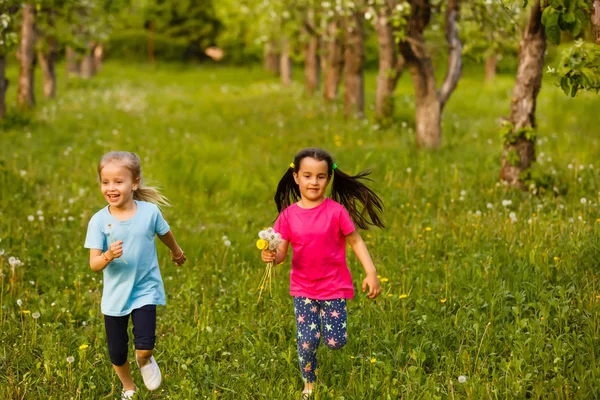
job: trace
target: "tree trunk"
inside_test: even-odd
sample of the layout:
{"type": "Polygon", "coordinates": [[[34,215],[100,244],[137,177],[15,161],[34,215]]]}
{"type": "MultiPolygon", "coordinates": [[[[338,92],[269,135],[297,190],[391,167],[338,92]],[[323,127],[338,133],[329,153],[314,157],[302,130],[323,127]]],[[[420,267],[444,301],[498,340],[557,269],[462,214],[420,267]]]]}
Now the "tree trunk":
{"type": "Polygon", "coordinates": [[[66,60],[67,78],[71,78],[73,76],[79,76],[79,70],[77,60],[77,55],[73,48],[67,45],[66,50],[66,54],[65,56],[66,60]]]}
{"type": "Polygon", "coordinates": [[[596,44],[600,45],[600,0],[593,0],[591,14],[592,30],[595,41],[596,44]]]}
{"type": "Polygon", "coordinates": [[[492,54],[486,58],[485,65],[485,82],[489,83],[495,80],[497,68],[498,59],[496,54],[492,54]]]}
{"type": "Polygon", "coordinates": [[[290,46],[288,38],[283,38],[281,44],[280,67],[280,76],[281,84],[288,87],[291,83],[292,77],[292,67],[290,55],[290,46]]]}
{"type": "Polygon", "coordinates": [[[17,93],[17,106],[22,109],[27,109],[31,108],[35,105],[34,84],[35,41],[36,43],[35,24],[35,16],[36,10],[34,4],[25,4],[23,7],[23,17],[21,31],[21,37],[20,46],[18,52],[18,56],[20,63],[20,72],[17,93]]]}
{"type": "Polygon", "coordinates": [[[50,98],[54,98],[56,94],[56,83],[55,62],[57,54],[56,49],[56,43],[53,37],[49,37],[45,39],[46,47],[44,48],[43,44],[39,42],[38,53],[38,58],[43,75],[43,92],[45,97],[50,98]]]}
{"type": "Polygon", "coordinates": [[[327,101],[336,100],[338,93],[338,89],[341,79],[344,63],[344,46],[338,31],[338,25],[336,21],[329,23],[328,32],[327,55],[327,68],[325,80],[324,95],[324,99],[327,101]]]}
{"type": "Polygon", "coordinates": [[[97,44],[94,49],[93,52],[93,60],[94,70],[97,74],[102,69],[103,61],[104,49],[104,45],[102,44],[97,44]]]}
{"type": "Polygon", "coordinates": [[[325,18],[321,18],[321,31],[322,33],[319,38],[320,69],[324,74],[328,69],[328,62],[327,64],[328,57],[327,42],[328,44],[327,22],[325,18]]]}
{"type": "Polygon", "coordinates": [[[364,65],[364,41],[362,13],[356,11],[345,18],[346,44],[344,54],[344,113],[346,117],[353,116],[360,118],[364,118],[364,77],[363,73],[364,65]]]}
{"type": "Polygon", "coordinates": [[[80,68],[80,74],[82,78],[87,79],[91,79],[95,73],[94,69],[93,50],[96,44],[89,42],[86,52],[82,58],[80,68]]]}
{"type": "Polygon", "coordinates": [[[269,40],[271,41],[266,42],[264,46],[264,67],[267,71],[271,72],[275,75],[279,75],[279,55],[277,51],[277,46],[273,40],[269,40]]]}
{"type": "Polygon", "coordinates": [[[6,56],[0,53],[0,119],[4,118],[6,112],[5,99],[6,90],[7,90],[9,82],[6,78],[5,74],[6,62],[6,56]]]}
{"type": "Polygon", "coordinates": [[[510,122],[513,128],[514,140],[505,140],[502,158],[502,165],[500,175],[500,179],[514,186],[524,189],[522,178],[522,173],[530,168],[535,159],[535,144],[533,140],[529,139],[522,134],[523,129],[536,129],[535,113],[537,96],[541,88],[545,52],[546,48],[546,37],[544,27],[541,22],[542,10],[540,0],[536,0],[533,5],[527,27],[520,43],[519,61],[515,85],[513,91],[511,102],[510,122]]]}
{"type": "Polygon", "coordinates": [[[313,10],[309,10],[305,24],[305,32],[308,37],[304,47],[305,62],[304,66],[305,84],[305,89],[308,94],[313,95],[317,90],[319,83],[319,58],[318,54],[319,40],[319,36],[318,36],[314,26],[314,14],[313,10]]]}
{"type": "Polygon", "coordinates": [[[457,21],[459,8],[457,0],[449,0],[445,17],[445,29],[449,52],[447,73],[441,88],[437,91],[432,59],[426,48],[423,32],[431,17],[431,8],[428,0],[411,0],[411,15],[407,29],[407,40],[400,43],[400,51],[405,60],[411,74],[415,92],[416,114],[416,131],[418,147],[432,149],[441,146],[441,122],[442,110],[456,86],[462,70],[462,46],[458,36],[457,21]]]}
{"type": "Polygon", "coordinates": [[[391,118],[394,112],[394,92],[403,67],[403,61],[400,57],[401,62],[398,62],[391,18],[391,11],[388,5],[384,3],[381,7],[375,21],[375,25],[379,47],[379,72],[377,77],[376,98],[376,103],[375,108],[377,119],[384,120],[391,118]]]}

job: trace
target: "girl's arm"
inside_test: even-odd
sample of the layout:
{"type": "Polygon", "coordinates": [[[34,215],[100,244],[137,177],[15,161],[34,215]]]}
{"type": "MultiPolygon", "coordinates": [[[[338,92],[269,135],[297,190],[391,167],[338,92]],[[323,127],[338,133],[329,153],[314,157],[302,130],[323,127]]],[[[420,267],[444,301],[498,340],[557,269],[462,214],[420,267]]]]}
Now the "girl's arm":
{"type": "Polygon", "coordinates": [[[367,276],[363,281],[362,286],[362,291],[365,292],[367,287],[369,287],[368,297],[372,299],[377,297],[381,291],[379,280],[377,276],[376,269],[364,242],[358,231],[356,230],[345,237],[352,248],[363,267],[367,276]]]}
{"type": "Polygon", "coordinates": [[[124,242],[119,240],[111,243],[109,249],[105,252],[99,249],[90,249],[90,260],[89,260],[91,269],[95,272],[101,271],[114,259],[122,256],[123,253],[122,244],[124,242]]]}
{"type": "Polygon", "coordinates": [[[262,250],[261,255],[263,262],[268,262],[275,261],[276,266],[286,260],[289,245],[289,241],[283,240],[279,247],[274,251],[266,250],[262,250]]]}
{"type": "Polygon", "coordinates": [[[159,238],[170,250],[171,259],[177,266],[181,266],[187,259],[183,251],[176,241],[172,231],[168,231],[165,235],[158,235],[159,238]]]}

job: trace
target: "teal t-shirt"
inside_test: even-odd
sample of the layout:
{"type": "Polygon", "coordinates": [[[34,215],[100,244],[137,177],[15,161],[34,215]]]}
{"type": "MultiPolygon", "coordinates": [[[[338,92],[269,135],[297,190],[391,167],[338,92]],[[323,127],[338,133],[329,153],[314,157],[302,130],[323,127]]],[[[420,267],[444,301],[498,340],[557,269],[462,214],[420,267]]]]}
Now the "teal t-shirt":
{"type": "Polygon", "coordinates": [[[103,292],[101,306],[102,313],[111,316],[122,316],[130,314],[133,310],[146,305],[166,305],[166,300],[164,287],[158,263],[155,241],[155,234],[164,235],[169,232],[170,228],[156,205],[151,203],[136,200],[137,208],[136,213],[129,220],[121,221],[115,218],[110,214],[108,206],[97,212],[91,219],[89,223],[85,243],[85,248],[107,251],[111,242],[122,239],[123,256],[115,259],[103,270],[103,292]]]}

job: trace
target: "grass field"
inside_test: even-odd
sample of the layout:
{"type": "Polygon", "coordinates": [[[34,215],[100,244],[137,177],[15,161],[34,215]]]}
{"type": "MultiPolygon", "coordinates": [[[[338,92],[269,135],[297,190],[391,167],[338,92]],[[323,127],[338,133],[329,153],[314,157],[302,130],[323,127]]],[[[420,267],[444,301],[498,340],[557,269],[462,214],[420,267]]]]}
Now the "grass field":
{"type": "MultiPolygon", "coordinates": [[[[115,399],[121,387],[109,361],[100,306],[102,275],[91,272],[83,244],[89,217],[105,205],[96,180],[95,166],[103,153],[115,149],[135,151],[141,156],[146,183],[161,186],[174,205],[163,212],[189,259],[180,269],[168,261],[168,250],[159,243],[159,257],[167,294],[167,306],[159,309],[156,356],[166,378],[158,392],[139,391],[138,399],[298,399],[302,384],[296,358],[294,317],[288,282],[289,260],[277,270],[273,292],[257,305],[258,287],[264,267],[254,243],[259,230],[272,224],[277,214],[272,198],[277,182],[298,150],[314,145],[330,150],[341,170],[354,173],[373,167],[372,186],[384,199],[386,228],[362,232],[381,277],[383,293],[375,302],[360,293],[349,304],[349,344],[335,353],[321,346],[317,399],[563,399],[600,397],[599,278],[600,241],[598,112],[600,100],[592,94],[570,99],[545,81],[538,103],[539,134],[538,151],[540,186],[527,192],[516,191],[498,183],[502,144],[498,132],[498,119],[508,114],[513,80],[501,75],[493,85],[482,85],[482,77],[466,73],[445,110],[443,148],[432,153],[415,149],[412,90],[408,73],[400,80],[394,126],[384,129],[373,122],[371,107],[367,121],[344,120],[341,103],[325,106],[320,98],[306,98],[299,83],[283,89],[276,79],[259,69],[130,65],[112,62],[94,80],[67,82],[61,74],[56,101],[41,100],[32,114],[20,115],[11,110],[0,130],[0,399],[115,399]]],[[[362,269],[350,251],[349,262],[356,285],[363,280],[362,269]]],[[[367,76],[367,105],[374,104],[375,75],[367,76]]],[[[14,104],[16,70],[8,70],[13,85],[6,98],[14,104]]],[[[135,368],[135,382],[143,384],[135,368]]]]}

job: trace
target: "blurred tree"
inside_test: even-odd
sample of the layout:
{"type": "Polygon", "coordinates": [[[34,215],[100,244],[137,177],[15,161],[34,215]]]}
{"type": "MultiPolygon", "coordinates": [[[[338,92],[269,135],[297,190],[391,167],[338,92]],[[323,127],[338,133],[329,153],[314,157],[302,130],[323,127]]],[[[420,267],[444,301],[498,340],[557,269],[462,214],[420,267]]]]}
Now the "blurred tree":
{"type": "Polygon", "coordinates": [[[377,37],[379,52],[379,70],[377,78],[375,111],[377,119],[382,123],[386,123],[392,118],[394,111],[394,92],[404,67],[404,59],[398,53],[398,43],[405,39],[405,30],[407,22],[407,18],[410,14],[410,5],[401,1],[393,0],[373,0],[371,8],[367,15],[370,20],[372,15],[377,37]]]}
{"type": "Polygon", "coordinates": [[[6,55],[12,50],[13,50],[18,40],[18,37],[16,32],[15,15],[19,8],[19,1],[12,1],[2,0],[0,3],[0,119],[4,118],[6,111],[5,97],[9,82],[5,75],[6,65],[6,55]]]}
{"type": "Polygon", "coordinates": [[[522,25],[524,14],[520,12],[520,6],[515,3],[506,4],[498,1],[480,0],[465,0],[461,6],[461,19],[459,24],[461,40],[464,44],[463,51],[464,55],[473,59],[478,63],[484,64],[485,72],[485,82],[492,82],[496,75],[498,61],[506,54],[516,53],[519,35],[518,28],[522,25]]]}
{"type": "Polygon", "coordinates": [[[149,22],[151,22],[156,32],[177,39],[185,39],[188,44],[188,56],[198,59],[205,58],[205,49],[216,44],[218,34],[224,26],[219,19],[212,0],[155,0],[147,3],[146,14],[149,22]]]}
{"type": "Polygon", "coordinates": [[[458,33],[459,0],[448,0],[448,2],[439,2],[435,0],[409,0],[411,12],[406,29],[405,39],[400,41],[399,46],[402,55],[411,74],[415,91],[416,115],[416,126],[417,146],[424,148],[438,148],[441,144],[441,120],[443,108],[456,87],[462,71],[462,45],[458,33]],[[436,81],[431,53],[427,48],[424,33],[432,17],[435,13],[443,13],[445,17],[445,34],[448,45],[448,67],[445,79],[438,91],[436,81]]]}
{"type": "Polygon", "coordinates": [[[21,109],[30,109],[35,105],[34,84],[35,48],[36,35],[35,30],[36,4],[32,3],[25,3],[22,8],[21,15],[22,15],[20,45],[17,54],[20,65],[20,69],[17,92],[17,106],[21,109]]]}

